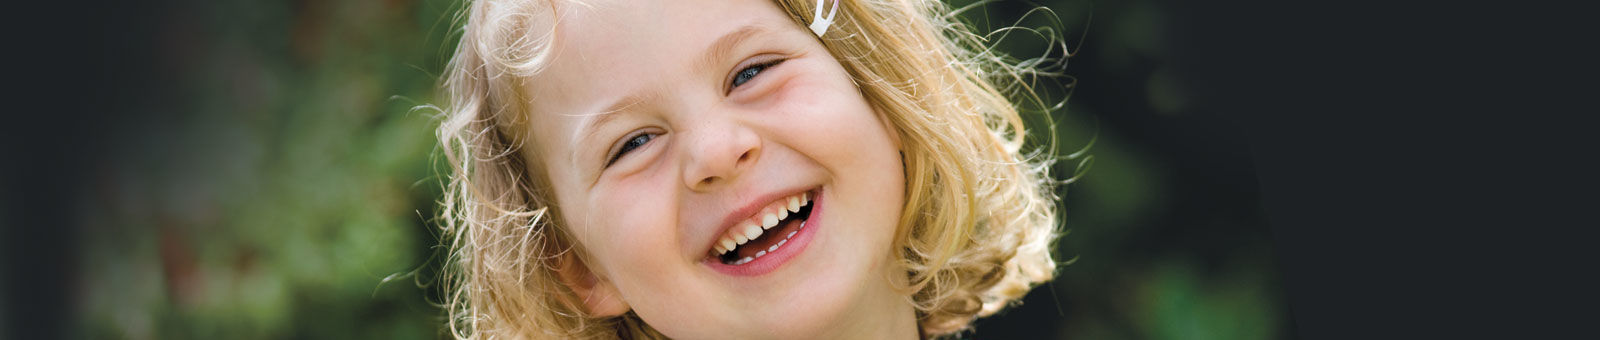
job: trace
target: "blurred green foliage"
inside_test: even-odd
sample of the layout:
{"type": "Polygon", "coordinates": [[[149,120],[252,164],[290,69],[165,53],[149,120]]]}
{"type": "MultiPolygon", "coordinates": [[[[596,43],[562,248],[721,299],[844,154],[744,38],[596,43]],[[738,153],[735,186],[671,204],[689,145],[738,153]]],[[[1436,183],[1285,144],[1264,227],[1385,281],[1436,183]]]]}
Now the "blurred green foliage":
{"type": "MultiPolygon", "coordinates": [[[[182,95],[166,104],[169,119],[134,124],[124,152],[108,158],[83,206],[102,213],[86,217],[97,232],[84,235],[78,290],[83,335],[90,338],[357,338],[412,339],[445,337],[434,277],[440,254],[430,220],[440,193],[430,112],[412,110],[416,105],[434,103],[436,77],[452,47],[452,1],[314,1],[256,2],[221,0],[174,6],[159,49],[182,95]]],[[[1172,339],[1263,339],[1285,337],[1288,324],[1271,249],[1255,200],[1252,175],[1188,170],[1198,162],[1162,139],[1176,131],[1148,128],[1187,122],[1185,100],[1163,64],[1160,5],[1135,0],[1105,4],[1071,0],[1046,3],[995,2],[962,14],[977,29],[988,31],[1007,26],[1050,27],[1076,52],[1065,72],[1077,77],[1040,89],[1056,101],[1074,95],[1065,108],[1053,112],[1061,155],[1082,148],[1094,137],[1094,164],[1085,179],[1062,189],[1065,236],[1056,255],[1076,261],[1060,270],[1057,280],[1032,292],[1021,306],[979,323],[971,338],[1172,339]],[[1040,4],[1054,13],[1032,12],[1040,4]]],[[[1046,41],[1020,36],[997,42],[1001,50],[1020,57],[1045,54],[1046,41]]],[[[1248,160],[1212,165],[1199,160],[1200,168],[1249,169],[1248,160]]],[[[1071,174],[1075,160],[1056,167],[1056,174],[1071,174]]]]}
{"type": "Polygon", "coordinates": [[[86,335],[95,338],[361,338],[410,339],[439,337],[440,312],[425,300],[433,293],[411,279],[424,279],[435,242],[426,221],[440,192],[429,158],[434,146],[429,114],[410,110],[415,105],[432,102],[436,71],[444,61],[450,2],[346,1],[257,2],[219,1],[173,6],[175,20],[163,27],[162,61],[173,63],[180,98],[171,104],[171,120],[133,127],[152,134],[133,140],[119,159],[110,159],[103,182],[85,204],[105,213],[89,224],[115,226],[86,236],[81,295],[86,335]],[[420,268],[422,276],[407,276],[420,268]]]}
{"type": "MultiPolygon", "coordinates": [[[[1240,135],[1220,116],[1187,106],[1186,91],[1177,85],[1178,72],[1169,66],[1171,41],[1165,40],[1172,17],[1157,0],[1104,1],[1066,0],[1039,2],[953,0],[953,8],[978,4],[960,15],[977,32],[1012,32],[992,36],[997,49],[1018,59],[1052,55],[1051,37],[1063,39],[1071,54],[1065,72],[1069,77],[1059,82],[1041,82],[1038,90],[1050,100],[1067,99],[1064,107],[1049,112],[1061,156],[1087,147],[1094,162],[1081,180],[1059,189],[1063,227],[1069,233],[1056,245],[1056,258],[1072,261],[1060,269],[1056,280],[1031,292],[1018,307],[977,323],[976,331],[963,336],[978,339],[1048,338],[1079,339],[1273,339],[1289,337],[1290,324],[1269,236],[1259,207],[1252,165],[1240,135]]],[[[1080,160],[1064,160],[1052,169],[1058,178],[1071,175],[1080,160]]],[[[1030,122],[1038,133],[1047,122],[1030,122]]]]}

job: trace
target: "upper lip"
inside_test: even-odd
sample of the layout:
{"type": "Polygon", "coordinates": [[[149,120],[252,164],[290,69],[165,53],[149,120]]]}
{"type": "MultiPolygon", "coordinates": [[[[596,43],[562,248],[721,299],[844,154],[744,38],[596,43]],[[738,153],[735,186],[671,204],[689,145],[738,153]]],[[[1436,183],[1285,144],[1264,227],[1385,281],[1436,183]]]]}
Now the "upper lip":
{"type": "Polygon", "coordinates": [[[748,201],[738,208],[730,212],[723,220],[719,228],[715,229],[718,233],[714,233],[705,247],[708,250],[712,248],[717,241],[724,235],[728,234],[731,229],[739,226],[740,222],[755,218],[758,213],[763,209],[780,199],[805,192],[812,191],[810,187],[797,188],[774,191],[757,197],[748,201]]]}

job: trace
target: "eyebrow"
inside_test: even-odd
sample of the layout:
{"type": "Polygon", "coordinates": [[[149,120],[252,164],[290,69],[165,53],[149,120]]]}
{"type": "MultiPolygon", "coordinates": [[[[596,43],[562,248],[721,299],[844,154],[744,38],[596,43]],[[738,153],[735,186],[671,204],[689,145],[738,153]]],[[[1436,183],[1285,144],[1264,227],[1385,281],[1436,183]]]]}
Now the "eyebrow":
{"type": "Polygon", "coordinates": [[[740,27],[720,37],[707,48],[707,52],[696,68],[702,70],[710,68],[717,63],[728,58],[738,44],[753,36],[765,33],[769,30],[763,25],[752,23],[740,27]]]}
{"type": "MultiPolygon", "coordinates": [[[[582,158],[577,153],[585,148],[580,147],[582,141],[591,139],[599,131],[599,127],[615,119],[618,115],[617,113],[626,109],[630,106],[634,105],[643,101],[650,95],[646,93],[635,93],[620,98],[596,113],[584,114],[586,116],[580,124],[579,131],[584,131],[582,134],[578,135],[570,143],[574,146],[572,149],[572,154],[569,158],[576,162],[582,158]]],[[[609,145],[605,148],[609,150],[609,145]]]]}
{"type": "MultiPolygon", "coordinates": [[[[695,66],[695,70],[705,70],[728,58],[738,45],[751,37],[767,32],[768,28],[759,24],[751,23],[739,27],[720,37],[708,46],[703,58],[695,66]]],[[[580,123],[579,130],[584,132],[570,142],[575,146],[581,145],[581,141],[590,139],[598,132],[598,128],[615,119],[617,113],[633,105],[648,99],[651,95],[647,93],[635,93],[620,98],[600,111],[590,114],[580,123]]],[[[576,162],[583,157],[577,154],[582,147],[572,147],[572,154],[569,158],[576,162]]]]}

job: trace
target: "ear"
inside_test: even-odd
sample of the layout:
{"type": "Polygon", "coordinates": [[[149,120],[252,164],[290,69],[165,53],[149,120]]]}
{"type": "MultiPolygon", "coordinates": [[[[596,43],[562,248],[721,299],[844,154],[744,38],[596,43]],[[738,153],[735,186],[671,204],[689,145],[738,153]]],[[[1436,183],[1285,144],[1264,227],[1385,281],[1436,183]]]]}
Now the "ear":
{"type": "Polygon", "coordinates": [[[878,117],[883,128],[890,139],[892,144],[896,149],[902,151],[902,158],[903,156],[904,147],[901,139],[902,137],[898,130],[886,114],[879,112],[878,117]]]}
{"type": "Polygon", "coordinates": [[[631,309],[622,298],[616,286],[608,280],[597,275],[572,252],[568,252],[561,256],[557,268],[557,273],[562,283],[572,290],[581,301],[587,313],[593,317],[608,317],[620,315],[631,309]]]}

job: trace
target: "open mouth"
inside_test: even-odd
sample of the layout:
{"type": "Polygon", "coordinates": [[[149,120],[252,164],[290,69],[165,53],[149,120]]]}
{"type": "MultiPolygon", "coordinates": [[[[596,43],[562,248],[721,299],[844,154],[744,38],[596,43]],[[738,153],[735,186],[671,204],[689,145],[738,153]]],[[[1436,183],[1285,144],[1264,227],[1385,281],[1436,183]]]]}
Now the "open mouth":
{"type": "Polygon", "coordinates": [[[710,256],[722,264],[737,266],[746,264],[783,248],[791,238],[804,229],[806,222],[811,216],[814,193],[807,191],[778,200],[764,209],[753,219],[745,221],[728,231],[713,247],[710,256]]]}

